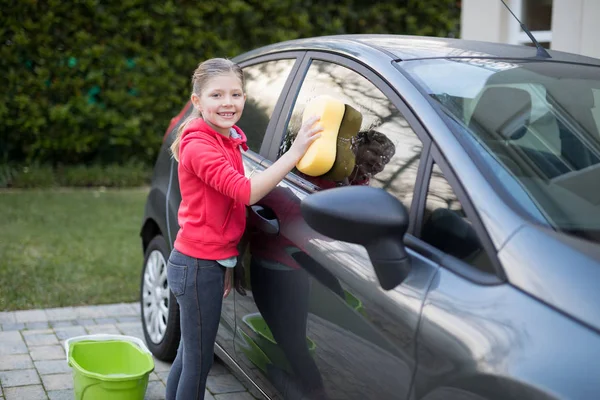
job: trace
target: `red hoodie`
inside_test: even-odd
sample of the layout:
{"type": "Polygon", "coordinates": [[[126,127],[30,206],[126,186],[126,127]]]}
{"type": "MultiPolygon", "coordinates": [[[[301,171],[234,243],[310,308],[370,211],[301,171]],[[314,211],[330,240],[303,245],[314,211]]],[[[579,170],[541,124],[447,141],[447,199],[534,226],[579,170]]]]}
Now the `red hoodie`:
{"type": "Polygon", "coordinates": [[[242,130],[234,126],[240,137],[236,139],[226,137],[214,131],[202,118],[190,121],[183,132],[180,145],[178,170],[181,199],[178,215],[179,229],[174,247],[183,254],[197,258],[212,260],[219,260],[238,255],[237,245],[245,230],[246,216],[245,205],[249,205],[251,188],[249,179],[245,176],[240,147],[246,152],[246,138],[242,130]]]}

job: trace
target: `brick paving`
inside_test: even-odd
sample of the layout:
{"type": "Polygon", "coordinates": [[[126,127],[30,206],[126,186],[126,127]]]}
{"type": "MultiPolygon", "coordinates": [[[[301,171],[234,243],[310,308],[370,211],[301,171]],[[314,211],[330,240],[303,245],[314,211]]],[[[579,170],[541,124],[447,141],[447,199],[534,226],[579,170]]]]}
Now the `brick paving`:
{"type": "MultiPolygon", "coordinates": [[[[74,399],[72,369],[67,365],[64,348],[64,341],[72,337],[90,334],[115,334],[132,336],[144,339],[139,314],[139,303],[80,307],[72,307],[6,312],[0,312],[0,400],[70,400],[74,399]]],[[[208,377],[206,400],[251,400],[255,398],[243,383],[239,380],[219,361],[216,361],[208,377]]],[[[150,375],[145,400],[161,400],[165,398],[165,386],[171,364],[154,359],[155,369],[150,375]]]]}

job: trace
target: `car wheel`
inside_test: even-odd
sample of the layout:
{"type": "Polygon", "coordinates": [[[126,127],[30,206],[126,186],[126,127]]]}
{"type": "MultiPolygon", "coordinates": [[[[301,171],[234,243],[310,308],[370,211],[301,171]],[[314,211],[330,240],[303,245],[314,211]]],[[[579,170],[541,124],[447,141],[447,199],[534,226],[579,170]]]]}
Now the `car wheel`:
{"type": "Polygon", "coordinates": [[[171,361],[175,358],[180,338],[179,308],[176,299],[170,290],[167,283],[167,262],[170,252],[168,245],[164,238],[160,235],[153,238],[147,247],[145,253],[140,292],[141,311],[143,331],[148,348],[157,359],[165,361],[171,361]]]}

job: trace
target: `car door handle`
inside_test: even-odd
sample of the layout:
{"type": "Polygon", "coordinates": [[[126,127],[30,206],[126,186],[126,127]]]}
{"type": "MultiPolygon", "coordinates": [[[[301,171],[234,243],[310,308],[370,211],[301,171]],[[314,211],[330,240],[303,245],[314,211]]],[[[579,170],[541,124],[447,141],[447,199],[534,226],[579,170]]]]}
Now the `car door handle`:
{"type": "Polygon", "coordinates": [[[250,216],[250,220],[251,226],[255,227],[268,234],[274,235],[278,234],[280,229],[278,220],[272,210],[263,207],[258,205],[254,205],[250,207],[251,211],[250,216]]]}

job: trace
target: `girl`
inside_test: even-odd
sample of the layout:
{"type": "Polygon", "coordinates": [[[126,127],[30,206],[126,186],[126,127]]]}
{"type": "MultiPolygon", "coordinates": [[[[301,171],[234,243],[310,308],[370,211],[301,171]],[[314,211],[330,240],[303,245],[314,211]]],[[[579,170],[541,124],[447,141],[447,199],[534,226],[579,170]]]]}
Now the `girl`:
{"type": "Polygon", "coordinates": [[[244,77],[241,68],[229,60],[217,58],[208,60],[200,64],[193,74],[191,100],[194,108],[193,112],[180,127],[171,148],[174,158],[179,162],[178,169],[181,200],[178,216],[179,230],[167,266],[167,279],[170,288],[177,299],[180,309],[181,342],[167,381],[167,400],[180,399],[203,399],[207,377],[213,361],[214,344],[220,318],[222,299],[229,294],[232,284],[232,272],[238,253],[237,246],[245,230],[246,213],[245,206],[254,204],[271,191],[294,167],[314,140],[320,137],[321,127],[314,124],[320,119],[314,116],[303,125],[290,149],[269,168],[249,179],[244,174],[240,148],[247,150],[245,134],[235,124],[240,118],[245,104],[244,77]]]}

